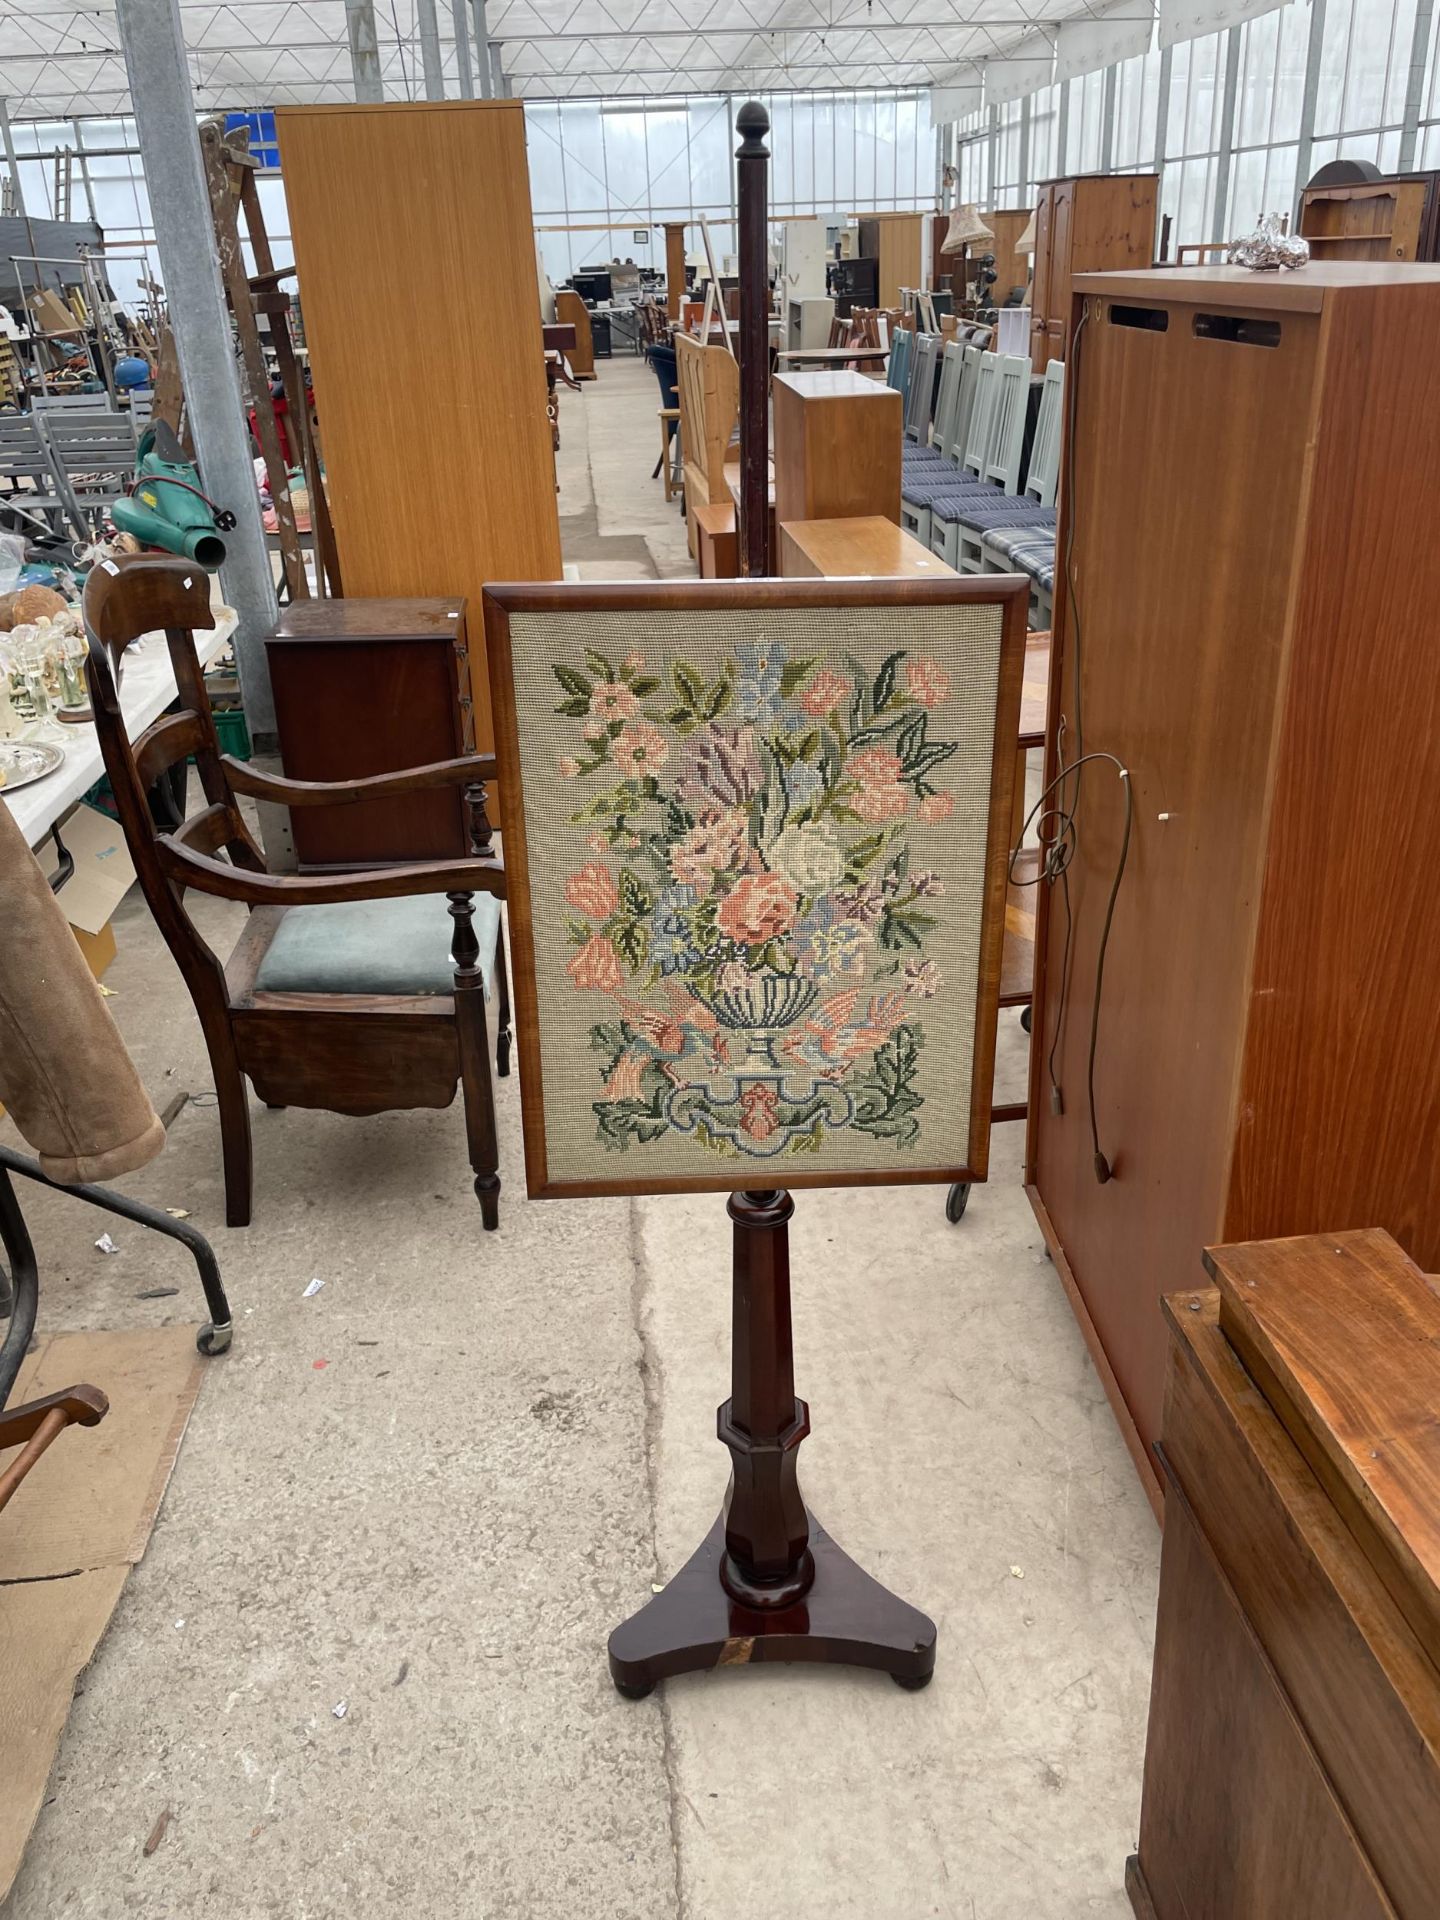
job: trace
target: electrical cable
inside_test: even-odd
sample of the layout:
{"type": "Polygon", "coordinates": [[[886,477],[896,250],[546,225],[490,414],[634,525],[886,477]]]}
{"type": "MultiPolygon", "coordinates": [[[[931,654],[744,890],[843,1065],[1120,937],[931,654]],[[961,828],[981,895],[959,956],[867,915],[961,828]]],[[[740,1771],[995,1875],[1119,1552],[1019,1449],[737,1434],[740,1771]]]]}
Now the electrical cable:
{"type": "Polygon", "coordinates": [[[236,524],[236,518],[229,510],[220,508],[213,500],[198,487],[174,475],[148,473],[129,482],[128,491],[131,495],[141,486],[168,485],[182,489],[198,497],[210,510],[216,527],[222,531],[232,531],[236,524]]]}
{"type": "Polygon", "coordinates": [[[1073,563],[1075,531],[1074,493],[1075,435],[1079,382],[1080,343],[1089,315],[1088,304],[1083,307],[1072,339],[1066,377],[1067,407],[1064,497],[1068,510],[1063,562],[1067,594],[1068,630],[1072,646],[1076,758],[1067,762],[1065,753],[1066,719],[1062,713],[1057,721],[1057,771],[1029,812],[1010,856],[1009,879],[1016,886],[1060,885],[1066,918],[1057,1013],[1046,1061],[1054,1113],[1063,1113],[1063,1091],[1056,1072],[1056,1056],[1063,1033],[1070,992],[1073,916],[1068,874],[1079,843],[1078,817],[1084,765],[1101,760],[1115,767],[1124,795],[1123,828],[1098,947],[1087,1054],[1087,1102],[1095,1175],[1102,1185],[1112,1178],[1112,1167],[1100,1144],[1095,1093],[1095,1073],[1105,966],[1117,899],[1126,869],[1133,822],[1133,794],[1129,769],[1113,753],[1085,750],[1083,722],[1083,639],[1073,563]],[[1025,880],[1016,874],[1016,864],[1033,824],[1042,856],[1034,877],[1025,880]]]}

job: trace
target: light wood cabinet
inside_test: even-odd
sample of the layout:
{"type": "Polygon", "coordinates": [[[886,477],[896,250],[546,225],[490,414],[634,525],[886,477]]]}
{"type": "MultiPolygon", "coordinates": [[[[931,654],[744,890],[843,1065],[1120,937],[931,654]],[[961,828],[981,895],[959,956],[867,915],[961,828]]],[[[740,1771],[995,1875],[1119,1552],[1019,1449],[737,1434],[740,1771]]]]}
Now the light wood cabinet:
{"type": "MultiPolygon", "coordinates": [[[[340,558],[347,593],[358,598],[453,597],[477,606],[487,581],[560,578],[561,559],[522,103],[507,101],[284,107],[275,115],[340,558]]],[[[483,751],[494,745],[481,621],[468,624],[477,742],[483,751]]]]}
{"type": "Polygon", "coordinates": [[[885,214],[861,216],[859,221],[858,252],[860,258],[874,258],[878,264],[877,305],[887,308],[899,308],[901,288],[918,288],[921,284],[925,215],[885,214]]]}
{"type": "Polygon", "coordinates": [[[1106,955],[1092,1075],[1098,1138],[1114,1178],[1097,1180],[1087,1092],[1101,935],[1124,827],[1124,788],[1108,764],[1087,765],[1066,892],[1040,887],[1027,1175],[1039,1219],[1136,1462],[1152,1491],[1166,1357],[1159,1296],[1189,1278],[1205,1245],[1372,1225],[1387,1230],[1428,1273],[1440,1270],[1436,1145],[1440,1084],[1432,957],[1440,951],[1440,892],[1427,879],[1440,829],[1440,659],[1433,612],[1439,602],[1440,434],[1440,267],[1315,263],[1293,276],[1226,268],[1077,276],[1073,290],[1086,319],[1066,365],[1074,422],[1073,482],[1062,490],[1056,599],[1051,718],[1067,717],[1065,751],[1113,753],[1128,770],[1134,825],[1106,955]]]}
{"type": "Polygon", "coordinates": [[[774,447],[774,498],[776,523],[880,515],[898,524],[900,516],[902,404],[898,391],[850,370],[776,375],[772,388],[774,447]]]}
{"type": "Polygon", "coordinates": [[[1038,374],[1051,359],[1066,358],[1072,278],[1076,273],[1147,268],[1152,264],[1156,224],[1158,177],[1152,174],[1082,176],[1045,182],[1038,190],[1032,298],[1032,363],[1038,374]]]}

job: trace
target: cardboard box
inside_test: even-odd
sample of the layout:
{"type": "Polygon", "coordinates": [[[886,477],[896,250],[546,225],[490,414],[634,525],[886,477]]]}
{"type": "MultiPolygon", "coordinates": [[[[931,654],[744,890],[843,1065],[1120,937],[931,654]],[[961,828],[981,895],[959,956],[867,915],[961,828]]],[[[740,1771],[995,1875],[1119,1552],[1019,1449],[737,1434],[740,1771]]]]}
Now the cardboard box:
{"type": "Polygon", "coordinates": [[[71,925],[80,932],[99,937],[136,878],[120,824],[95,808],[81,803],[59,827],[60,837],[74,861],[74,871],[57,895],[71,925]]]}

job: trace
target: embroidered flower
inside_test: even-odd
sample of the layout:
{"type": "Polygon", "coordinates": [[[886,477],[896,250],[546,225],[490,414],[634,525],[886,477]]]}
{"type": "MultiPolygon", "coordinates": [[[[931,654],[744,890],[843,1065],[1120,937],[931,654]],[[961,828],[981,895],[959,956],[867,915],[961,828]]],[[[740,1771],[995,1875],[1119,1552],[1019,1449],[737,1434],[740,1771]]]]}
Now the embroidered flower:
{"type": "Polygon", "coordinates": [[[948,792],[937,792],[922,799],[917,808],[917,814],[920,821],[927,825],[941,824],[950,818],[954,810],[954,795],[948,792]]]}
{"type": "Polygon", "coordinates": [[[623,683],[601,680],[595,684],[591,694],[590,712],[604,723],[626,720],[638,710],[638,700],[632,689],[623,683]]]}
{"type": "Polygon", "coordinates": [[[931,898],[941,896],[945,893],[945,885],[940,875],[932,870],[924,870],[917,872],[912,872],[909,877],[910,884],[917,896],[931,898]]]}
{"type": "Polygon", "coordinates": [[[624,728],[616,740],[613,748],[615,761],[625,773],[633,777],[641,777],[654,772],[666,763],[669,756],[669,748],[663,736],[655,726],[642,720],[624,728]]]}
{"type": "Polygon", "coordinates": [[[604,832],[597,830],[586,836],[586,843],[593,851],[600,852],[606,851],[609,843],[604,832]]]}
{"type": "Polygon", "coordinates": [[[710,893],[715,873],[740,867],[748,851],[746,815],[741,810],[711,810],[703,813],[684,838],[670,848],[670,869],[676,880],[695,887],[702,898],[710,893]]]}
{"type": "Polygon", "coordinates": [[[820,982],[864,972],[870,943],[870,932],[856,921],[845,918],[830,897],[818,902],[797,925],[794,936],[797,963],[801,972],[820,982]]]}
{"type": "Polygon", "coordinates": [[[911,959],[904,964],[903,975],[906,992],[920,998],[929,999],[934,997],[943,983],[943,977],[935,960],[919,960],[911,959]]]}
{"type": "Polygon", "coordinates": [[[831,821],[785,827],[780,833],[770,854],[771,866],[789,879],[798,892],[812,897],[826,892],[837,884],[844,872],[844,856],[836,828],[831,821]]]}
{"type": "Polygon", "coordinates": [[[879,921],[884,911],[884,895],[881,886],[873,880],[863,880],[855,888],[840,890],[834,897],[844,917],[864,926],[870,926],[879,921]]]}
{"type": "Polygon", "coordinates": [[[823,718],[851,696],[853,684],[850,678],[827,668],[823,668],[810,679],[800,696],[800,705],[807,714],[815,718],[823,718]]]}
{"type": "Polygon", "coordinates": [[[932,659],[922,658],[906,662],[906,683],[910,695],[927,709],[933,709],[947,698],[951,689],[951,676],[932,659]]]}
{"type": "Polygon", "coordinates": [[[847,763],[846,772],[859,788],[850,803],[862,819],[872,823],[900,817],[908,807],[908,792],[900,783],[902,764],[897,756],[880,747],[872,747],[855,756],[847,763]]]}
{"type": "Polygon", "coordinates": [[[733,890],[720,905],[716,919],[721,932],[736,944],[759,945],[786,934],[794,923],[798,902],[796,891],[783,876],[773,873],[747,874],[738,880],[733,890]]]}
{"type": "Polygon", "coordinates": [[[784,648],[762,640],[737,644],[736,655],[741,672],[735,698],[736,709],[743,719],[753,722],[772,721],[778,717],[780,709],[780,690],[785,661],[784,648]]]}
{"type": "Polygon", "coordinates": [[[642,673],[645,666],[645,660],[643,654],[638,651],[632,651],[625,658],[622,664],[622,672],[633,675],[642,673]]]}
{"type": "Polygon", "coordinates": [[[567,903],[578,912],[598,921],[607,920],[619,904],[616,883],[608,868],[601,861],[587,862],[577,873],[569,876],[565,884],[564,893],[567,903]]]}
{"type": "Polygon", "coordinates": [[[611,941],[597,934],[575,953],[566,967],[576,990],[591,989],[613,993],[622,985],[623,976],[619,958],[611,941]]]}
{"type": "Polygon", "coordinates": [[[558,770],[563,778],[573,778],[578,776],[581,770],[580,763],[577,759],[569,756],[562,756],[558,763],[558,770]]]}
{"type": "Polygon", "coordinates": [[[592,713],[585,721],[582,730],[583,738],[588,742],[595,743],[606,737],[608,730],[608,724],[604,718],[592,713]]]}
{"type": "Polygon", "coordinates": [[[788,800],[792,808],[797,810],[806,807],[820,795],[825,785],[824,777],[819,767],[807,761],[797,761],[792,765],[780,768],[780,777],[788,800]]]}
{"type": "Polygon", "coordinates": [[[727,807],[746,806],[761,790],[762,774],[755,732],[750,728],[728,729],[713,723],[690,737],[685,744],[679,769],[678,792],[681,799],[727,807]]]}

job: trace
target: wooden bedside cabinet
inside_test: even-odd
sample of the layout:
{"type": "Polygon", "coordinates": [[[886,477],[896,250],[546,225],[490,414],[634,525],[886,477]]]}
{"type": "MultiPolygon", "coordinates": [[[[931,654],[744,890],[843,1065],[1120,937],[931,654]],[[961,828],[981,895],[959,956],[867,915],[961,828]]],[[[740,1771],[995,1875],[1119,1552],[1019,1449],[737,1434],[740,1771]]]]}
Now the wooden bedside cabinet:
{"type": "MultiPolygon", "coordinates": [[[[464,599],[317,599],[287,607],[266,643],[283,769],[289,779],[324,781],[368,776],[450,759],[475,750],[464,599]]],[[[471,851],[464,790],[450,789],[345,807],[294,807],[291,817],[297,859],[302,867],[363,865],[462,856],[471,851]]]]}

